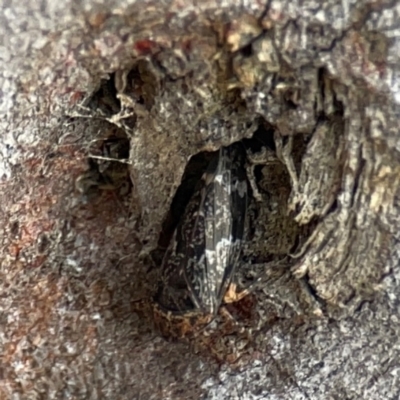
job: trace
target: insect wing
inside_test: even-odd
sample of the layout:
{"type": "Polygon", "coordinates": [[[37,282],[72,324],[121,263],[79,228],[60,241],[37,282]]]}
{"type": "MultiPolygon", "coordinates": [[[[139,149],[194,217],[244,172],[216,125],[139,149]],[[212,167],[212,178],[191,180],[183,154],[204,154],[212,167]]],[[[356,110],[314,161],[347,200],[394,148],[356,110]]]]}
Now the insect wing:
{"type": "MultiPolygon", "coordinates": [[[[217,264],[215,267],[223,275],[219,277],[220,285],[216,294],[217,304],[219,306],[232,279],[238,264],[244,232],[245,219],[247,208],[247,180],[244,168],[244,158],[243,149],[238,146],[233,146],[222,149],[222,156],[225,160],[225,165],[222,166],[223,172],[226,171],[226,179],[222,181],[229,187],[229,191],[225,186],[216,187],[216,192],[215,205],[222,213],[216,212],[216,225],[214,237],[214,243],[210,242],[217,254],[217,264]],[[223,199],[225,206],[219,203],[218,199],[223,199]]],[[[219,179],[215,179],[219,183],[219,179]]]]}
{"type": "Polygon", "coordinates": [[[216,313],[233,276],[239,258],[244,228],[245,217],[247,206],[247,182],[245,172],[243,168],[242,149],[235,146],[221,148],[216,158],[210,165],[205,175],[203,193],[198,211],[195,232],[198,240],[192,240],[199,245],[195,252],[194,262],[186,264],[186,276],[193,299],[197,306],[210,313],[216,313]]]}
{"type": "Polygon", "coordinates": [[[221,149],[211,161],[198,187],[187,206],[164,257],[162,265],[162,286],[157,299],[159,304],[172,311],[185,312],[191,310],[200,310],[206,313],[216,313],[233,276],[239,257],[243,235],[247,203],[247,183],[244,167],[243,152],[241,148],[234,145],[221,149]]]}
{"type": "Polygon", "coordinates": [[[202,308],[199,298],[196,294],[202,291],[203,281],[207,277],[203,276],[204,268],[199,267],[204,261],[204,212],[203,207],[205,195],[205,185],[203,179],[199,184],[185,209],[182,217],[176,229],[162,261],[162,275],[158,292],[156,296],[156,300],[159,305],[166,310],[174,312],[181,313],[202,308]]]}
{"type": "Polygon", "coordinates": [[[204,176],[204,185],[195,223],[195,236],[193,241],[197,246],[193,263],[188,263],[185,270],[188,283],[194,303],[205,312],[215,313],[219,305],[218,296],[223,278],[230,246],[229,236],[232,222],[230,216],[230,173],[229,166],[230,160],[226,158],[222,148],[209,166],[204,176]]]}

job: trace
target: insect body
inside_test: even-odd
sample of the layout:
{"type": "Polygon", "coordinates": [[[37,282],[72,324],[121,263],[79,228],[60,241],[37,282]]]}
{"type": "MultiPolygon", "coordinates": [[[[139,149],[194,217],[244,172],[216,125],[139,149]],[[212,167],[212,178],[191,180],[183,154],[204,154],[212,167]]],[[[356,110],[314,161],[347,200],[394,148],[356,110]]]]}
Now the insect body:
{"type": "Polygon", "coordinates": [[[207,325],[216,314],[227,293],[233,294],[229,289],[241,250],[247,206],[247,183],[245,170],[243,149],[238,144],[220,149],[212,159],[207,169],[186,208],[163,259],[160,284],[156,297],[156,320],[170,321],[169,334],[182,337],[191,331],[193,327],[207,325]]]}

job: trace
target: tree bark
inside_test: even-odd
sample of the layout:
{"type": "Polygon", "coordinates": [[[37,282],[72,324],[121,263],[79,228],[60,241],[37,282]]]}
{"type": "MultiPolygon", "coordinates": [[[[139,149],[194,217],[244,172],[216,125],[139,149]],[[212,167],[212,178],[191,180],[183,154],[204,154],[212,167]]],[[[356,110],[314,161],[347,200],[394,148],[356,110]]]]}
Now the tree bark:
{"type": "Polygon", "coordinates": [[[399,399],[399,224],[400,138],[398,121],[400,108],[399,53],[400,6],[395,1],[357,2],[353,6],[331,0],[316,4],[290,1],[246,2],[202,1],[198,2],[114,1],[102,6],[90,0],[84,2],[32,2],[23,8],[15,1],[2,4],[1,27],[1,133],[0,152],[2,233],[1,237],[0,336],[2,356],[0,394],[9,399],[145,399],[172,398],[337,399],[399,399]],[[210,336],[200,331],[190,341],[166,340],[155,330],[148,306],[158,278],[160,260],[183,207],[170,210],[179,187],[200,171],[193,156],[239,141],[268,153],[261,161],[255,161],[249,151],[249,172],[254,194],[248,213],[250,230],[236,278],[258,276],[259,282],[246,302],[229,310],[245,329],[227,329],[221,315],[210,336]]]}

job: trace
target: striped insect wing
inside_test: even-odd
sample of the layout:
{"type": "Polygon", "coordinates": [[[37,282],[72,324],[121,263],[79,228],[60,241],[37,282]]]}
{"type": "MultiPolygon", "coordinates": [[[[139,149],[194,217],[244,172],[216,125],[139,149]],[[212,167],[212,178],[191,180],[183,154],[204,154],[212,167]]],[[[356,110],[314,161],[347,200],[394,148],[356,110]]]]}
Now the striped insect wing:
{"type": "Polygon", "coordinates": [[[196,291],[202,305],[208,312],[216,313],[233,276],[238,263],[243,235],[247,203],[247,182],[245,172],[243,168],[244,163],[242,149],[236,145],[225,148],[221,148],[218,157],[218,162],[214,169],[210,170],[206,179],[204,203],[204,255],[196,267],[200,270],[194,275],[200,278],[202,286],[200,291],[196,291]]]}
{"type": "Polygon", "coordinates": [[[244,228],[247,205],[247,182],[244,167],[244,156],[243,151],[239,146],[233,145],[225,148],[221,148],[211,161],[197,189],[191,199],[179,224],[169,247],[164,257],[162,266],[164,279],[159,302],[171,310],[178,311],[198,310],[207,313],[215,314],[231,281],[239,258],[244,228]]]}

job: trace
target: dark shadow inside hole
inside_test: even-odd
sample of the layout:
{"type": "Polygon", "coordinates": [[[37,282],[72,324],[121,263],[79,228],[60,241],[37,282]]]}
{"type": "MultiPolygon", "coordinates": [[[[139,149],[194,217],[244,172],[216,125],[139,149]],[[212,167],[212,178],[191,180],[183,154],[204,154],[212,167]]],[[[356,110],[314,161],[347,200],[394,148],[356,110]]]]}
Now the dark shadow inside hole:
{"type": "Polygon", "coordinates": [[[252,43],[249,44],[245,46],[241,49],[240,48],[240,52],[245,58],[250,57],[254,54],[253,53],[252,43]]]}
{"type": "Polygon", "coordinates": [[[338,209],[338,201],[336,198],[331,205],[328,211],[328,214],[333,213],[338,209]]]}
{"type": "Polygon", "coordinates": [[[111,116],[120,112],[121,108],[121,103],[117,96],[117,91],[115,85],[115,73],[111,74],[109,79],[105,79],[101,81],[100,87],[93,95],[89,100],[87,106],[91,109],[95,111],[99,111],[107,116],[111,116]]]}
{"type": "Polygon", "coordinates": [[[296,96],[295,88],[287,91],[284,96],[284,99],[288,108],[294,110],[298,107],[295,101],[294,100],[296,96]]]}
{"type": "MultiPolygon", "coordinates": [[[[124,107],[129,107],[129,102],[142,105],[149,110],[154,105],[155,99],[158,89],[158,81],[152,72],[147,61],[140,60],[134,64],[126,75],[124,72],[120,75],[117,83],[117,73],[111,73],[109,79],[102,80],[99,88],[91,97],[86,104],[89,109],[100,113],[106,117],[110,117],[121,112],[122,106],[120,99],[118,97],[118,90],[122,91],[124,95],[130,99],[128,102],[124,101],[124,107]]],[[[129,120],[127,115],[124,119],[125,125],[128,127],[133,128],[136,119],[132,116],[129,120]]]]}
{"type": "Polygon", "coordinates": [[[130,70],[126,78],[126,84],[124,90],[124,94],[130,97],[131,100],[136,103],[142,105],[149,110],[153,107],[158,90],[158,79],[151,70],[151,68],[148,62],[144,60],[139,60],[130,70]]]}
{"type": "Polygon", "coordinates": [[[91,200],[99,196],[103,191],[111,191],[122,196],[130,195],[132,184],[130,177],[129,168],[130,141],[123,130],[115,127],[108,123],[104,122],[104,131],[108,133],[91,142],[92,143],[88,150],[88,162],[89,170],[79,178],[78,190],[83,194],[86,201],[91,200]]]}
{"type": "Polygon", "coordinates": [[[256,182],[258,182],[263,178],[263,174],[262,171],[264,167],[263,165],[256,165],[254,169],[254,175],[256,182]]]}
{"type": "Polygon", "coordinates": [[[276,148],[274,138],[274,128],[266,122],[261,122],[251,138],[247,139],[244,139],[241,141],[246,149],[248,149],[255,153],[261,151],[261,147],[267,147],[275,152],[276,148]]]}

